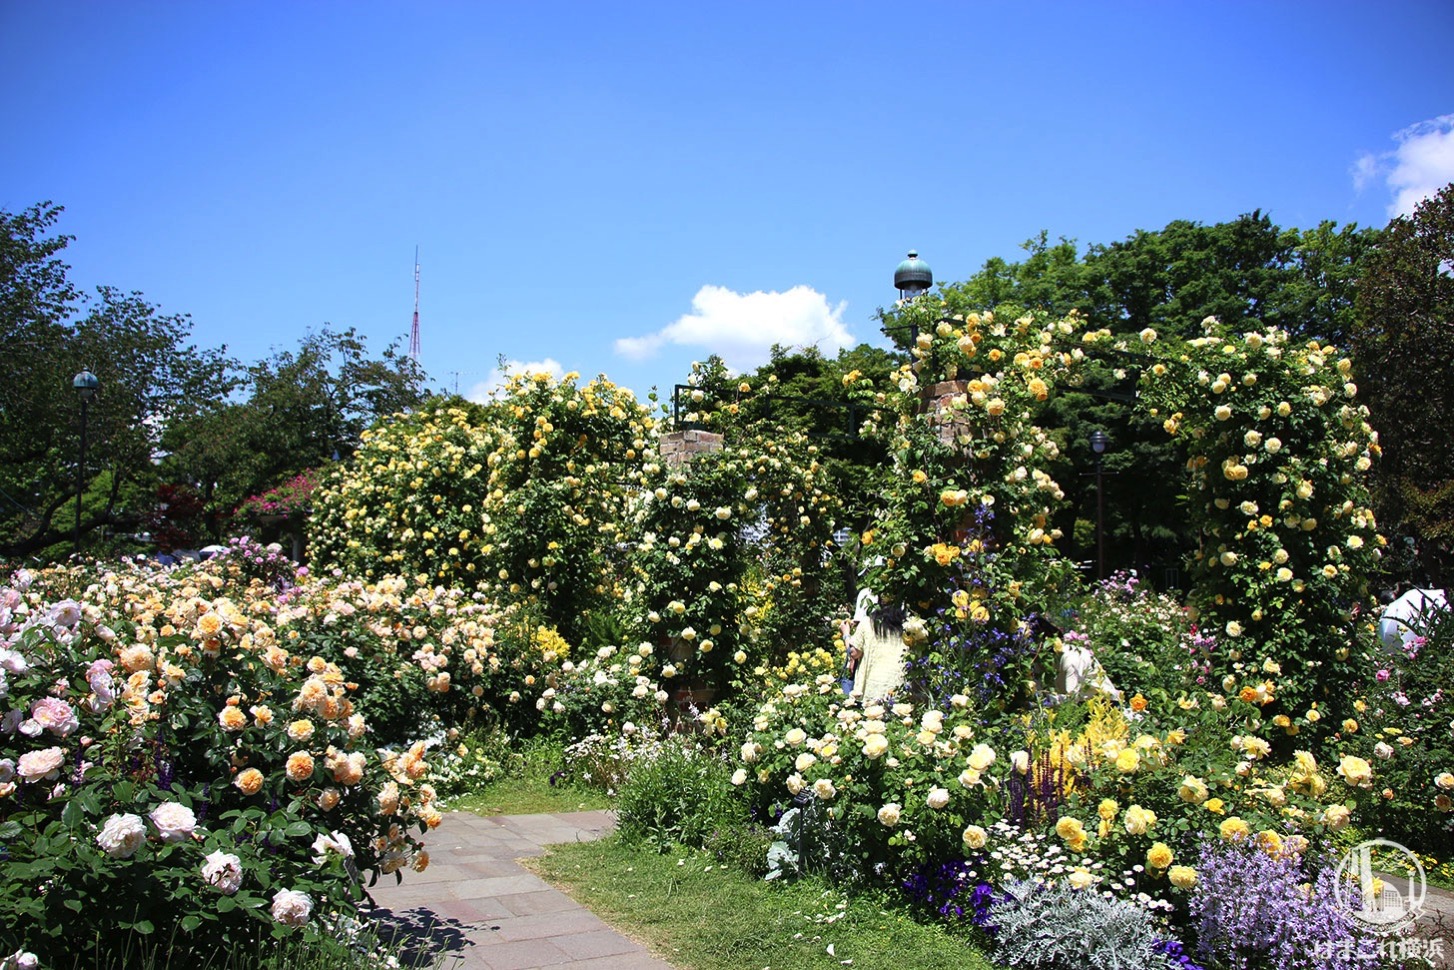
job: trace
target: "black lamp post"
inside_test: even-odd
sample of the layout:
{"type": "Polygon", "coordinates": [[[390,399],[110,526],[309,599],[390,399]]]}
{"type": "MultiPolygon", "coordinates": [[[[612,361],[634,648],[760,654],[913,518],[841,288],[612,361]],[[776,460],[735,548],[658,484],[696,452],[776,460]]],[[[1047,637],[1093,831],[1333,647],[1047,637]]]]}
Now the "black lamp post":
{"type": "Polygon", "coordinates": [[[1095,455],[1096,463],[1097,522],[1096,526],[1097,544],[1097,572],[1098,580],[1103,580],[1105,576],[1104,531],[1103,472],[1103,455],[1109,443],[1109,438],[1102,430],[1096,429],[1090,436],[1089,441],[1091,448],[1095,455]]]}
{"type": "Polygon", "coordinates": [[[84,488],[87,420],[87,411],[89,402],[96,394],[99,383],[98,378],[87,369],[84,369],[73,378],[73,386],[80,400],[81,409],[80,422],[80,449],[76,488],[76,504],[74,538],[74,551],[79,554],[81,547],[81,532],[82,498],[84,488]]]}

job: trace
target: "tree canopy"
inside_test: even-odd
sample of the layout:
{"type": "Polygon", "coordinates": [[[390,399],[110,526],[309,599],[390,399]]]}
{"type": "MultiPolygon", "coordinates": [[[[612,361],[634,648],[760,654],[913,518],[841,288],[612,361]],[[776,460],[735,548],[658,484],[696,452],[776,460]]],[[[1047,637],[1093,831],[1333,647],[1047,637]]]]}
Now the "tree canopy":
{"type": "Polygon", "coordinates": [[[83,536],[103,527],[124,530],[142,521],[138,496],[149,495],[156,481],[153,460],[162,430],[181,409],[223,397],[228,363],[223,350],[200,350],[189,344],[190,318],[161,312],[140,295],[102,286],[93,297],[82,297],[68,281],[68,268],[58,255],[71,238],[51,233],[62,208],[43,202],[17,215],[0,210],[0,328],[6,352],[0,355],[0,505],[0,556],[28,557],[68,540],[77,529],[83,536]],[[80,468],[80,403],[72,387],[72,377],[84,368],[99,378],[99,391],[87,407],[88,449],[84,474],[80,468]],[[79,523],[67,507],[80,489],[85,499],[79,523]]]}
{"type": "Polygon", "coordinates": [[[1375,486],[1382,528],[1402,537],[1393,550],[1409,573],[1405,578],[1442,587],[1454,580],[1454,438],[1448,431],[1454,424],[1454,186],[1453,182],[1417,207],[1413,215],[1393,220],[1379,246],[1369,254],[1358,294],[1353,346],[1359,362],[1362,386],[1383,451],[1375,486]]]}

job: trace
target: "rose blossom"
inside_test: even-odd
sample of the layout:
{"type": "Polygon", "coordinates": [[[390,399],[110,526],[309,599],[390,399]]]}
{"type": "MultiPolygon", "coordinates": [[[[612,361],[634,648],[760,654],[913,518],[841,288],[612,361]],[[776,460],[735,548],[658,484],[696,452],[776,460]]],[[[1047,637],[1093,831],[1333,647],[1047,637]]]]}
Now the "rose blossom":
{"type": "Polygon", "coordinates": [[[311,754],[307,752],[294,752],[286,761],[286,776],[295,783],[302,783],[313,776],[315,768],[314,760],[311,754]]]}
{"type": "Polygon", "coordinates": [[[149,816],[163,842],[174,843],[184,841],[192,836],[197,824],[196,817],[191,809],[176,802],[166,802],[153,809],[149,816]]]}
{"type": "Polygon", "coordinates": [[[243,872],[240,858],[236,855],[217,850],[205,857],[201,871],[204,881],[223,895],[233,895],[241,887],[243,872]]]}
{"type": "Polygon", "coordinates": [[[98,844],[109,857],[120,859],[130,858],[146,840],[145,825],[139,816],[132,814],[113,814],[106,821],[96,838],[98,844]]]}
{"type": "Polygon", "coordinates": [[[275,894],[271,909],[271,915],[276,922],[291,927],[297,927],[306,923],[311,915],[313,901],[307,894],[293,890],[281,889],[275,894]]]}
{"type": "Polygon", "coordinates": [[[329,835],[318,835],[312,846],[314,863],[321,866],[327,862],[330,852],[337,853],[346,860],[354,858],[354,851],[351,842],[345,834],[338,832],[334,832],[329,835]]]}
{"type": "Polygon", "coordinates": [[[60,747],[51,747],[43,750],[27,752],[21,755],[18,764],[17,771],[23,780],[30,782],[56,779],[59,775],[59,770],[65,759],[64,753],[60,747]]]}

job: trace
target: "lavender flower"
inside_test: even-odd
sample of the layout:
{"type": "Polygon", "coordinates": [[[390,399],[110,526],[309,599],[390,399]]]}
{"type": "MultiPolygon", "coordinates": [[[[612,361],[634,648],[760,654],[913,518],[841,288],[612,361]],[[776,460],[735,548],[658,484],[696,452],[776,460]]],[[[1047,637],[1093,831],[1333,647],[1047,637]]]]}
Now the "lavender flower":
{"type": "Polygon", "coordinates": [[[1189,906],[1197,931],[1197,956],[1236,970],[1259,970],[1265,966],[1301,970],[1351,970],[1377,967],[1377,945],[1368,945],[1367,931],[1350,919],[1337,903],[1334,892],[1335,872],[1329,868],[1315,869],[1308,860],[1293,855],[1273,856],[1254,846],[1206,843],[1201,850],[1197,884],[1189,906]]]}

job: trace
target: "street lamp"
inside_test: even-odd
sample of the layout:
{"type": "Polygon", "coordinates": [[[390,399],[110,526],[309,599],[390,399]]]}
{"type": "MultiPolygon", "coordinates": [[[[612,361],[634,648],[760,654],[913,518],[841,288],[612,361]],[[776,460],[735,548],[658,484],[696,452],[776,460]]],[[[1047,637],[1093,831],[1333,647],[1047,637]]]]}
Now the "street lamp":
{"type": "Polygon", "coordinates": [[[1103,470],[1103,455],[1109,445],[1109,438],[1102,430],[1097,429],[1090,434],[1089,443],[1095,455],[1096,461],[1097,521],[1096,527],[1097,543],[1097,570],[1098,580],[1103,580],[1105,576],[1104,531],[1103,470]]]}
{"type": "Polygon", "coordinates": [[[87,416],[88,403],[96,394],[99,383],[98,378],[87,369],[84,369],[73,378],[73,386],[80,400],[81,409],[80,422],[80,449],[76,488],[76,504],[74,538],[74,551],[79,554],[81,546],[82,495],[84,490],[87,416]]]}

